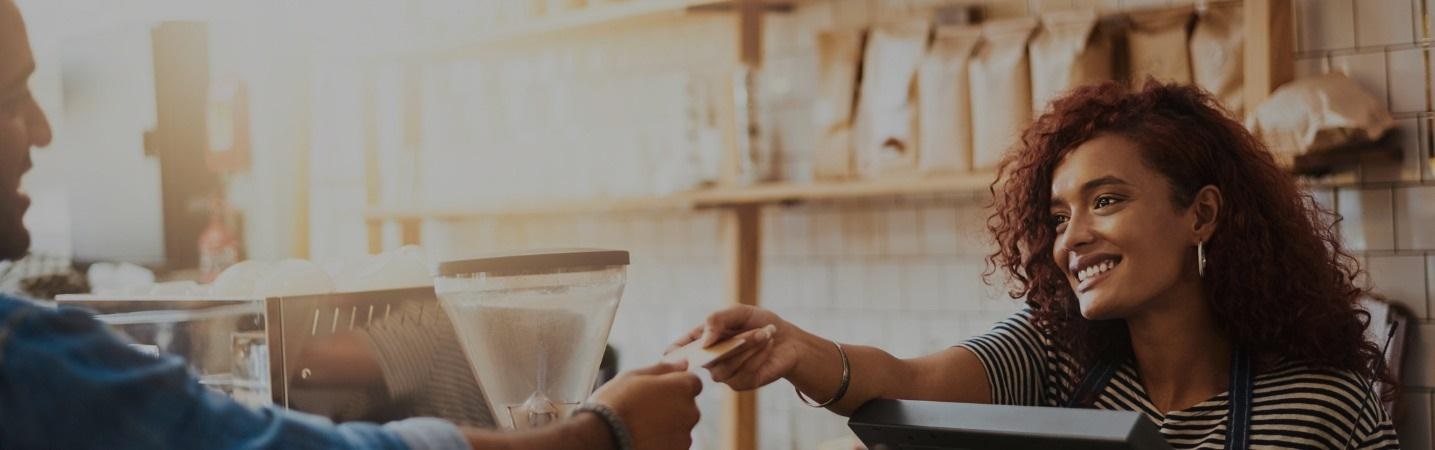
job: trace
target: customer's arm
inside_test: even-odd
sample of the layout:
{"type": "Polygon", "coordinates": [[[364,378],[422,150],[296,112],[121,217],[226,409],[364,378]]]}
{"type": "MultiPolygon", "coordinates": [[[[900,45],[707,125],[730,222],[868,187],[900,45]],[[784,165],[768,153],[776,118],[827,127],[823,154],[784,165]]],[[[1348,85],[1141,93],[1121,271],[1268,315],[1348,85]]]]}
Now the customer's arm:
{"type": "Polygon", "coordinates": [[[249,408],[199,384],[180,358],[151,356],[135,350],[125,340],[82,311],[70,309],[51,310],[8,298],[0,298],[0,448],[116,448],[183,449],[272,448],[301,449],[415,449],[466,448],[462,433],[450,423],[434,419],[417,419],[385,425],[358,423],[336,425],[324,418],[277,408],[249,408]]]}
{"type": "MultiPolygon", "coordinates": [[[[430,418],[411,419],[384,425],[361,423],[334,424],[325,418],[272,407],[251,409],[200,385],[178,357],[153,357],[132,349],[127,342],[81,310],[50,310],[0,296],[0,448],[141,449],[414,449],[605,448],[615,441],[607,421],[589,412],[554,426],[532,432],[500,433],[460,429],[448,422],[430,418]]],[[[594,394],[592,401],[610,407],[619,417],[636,450],[686,448],[699,415],[694,399],[701,390],[701,382],[681,365],[658,365],[624,374],[594,394]]]]}

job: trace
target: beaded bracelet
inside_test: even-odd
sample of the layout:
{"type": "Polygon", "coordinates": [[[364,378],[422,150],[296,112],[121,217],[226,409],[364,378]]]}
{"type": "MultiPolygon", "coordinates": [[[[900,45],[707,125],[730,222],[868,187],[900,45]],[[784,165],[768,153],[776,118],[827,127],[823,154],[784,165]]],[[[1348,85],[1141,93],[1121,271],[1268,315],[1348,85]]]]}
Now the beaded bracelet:
{"type": "Polygon", "coordinates": [[[585,412],[590,412],[600,417],[607,425],[611,432],[615,446],[614,450],[633,450],[632,438],[625,424],[621,418],[616,412],[606,405],[600,403],[586,402],[573,411],[572,416],[585,412]]]}
{"type": "Polygon", "coordinates": [[[832,398],[825,402],[819,404],[811,400],[794,385],[794,389],[801,401],[810,407],[819,408],[825,408],[841,400],[845,395],[848,389],[850,382],[850,365],[848,357],[840,343],[833,341],[840,355],[843,367],[841,382],[837,391],[832,398]]]}

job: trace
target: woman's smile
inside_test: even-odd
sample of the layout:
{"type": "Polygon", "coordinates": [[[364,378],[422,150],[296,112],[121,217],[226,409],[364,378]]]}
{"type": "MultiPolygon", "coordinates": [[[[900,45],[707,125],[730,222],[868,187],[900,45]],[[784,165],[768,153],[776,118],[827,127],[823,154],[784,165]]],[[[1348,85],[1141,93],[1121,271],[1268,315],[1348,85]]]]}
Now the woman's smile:
{"type": "Polygon", "coordinates": [[[1098,284],[1113,275],[1113,271],[1119,268],[1122,261],[1120,256],[1108,254],[1096,254],[1073,259],[1070,273],[1077,281],[1075,288],[1076,293],[1083,293],[1094,288],[1098,284]]]}

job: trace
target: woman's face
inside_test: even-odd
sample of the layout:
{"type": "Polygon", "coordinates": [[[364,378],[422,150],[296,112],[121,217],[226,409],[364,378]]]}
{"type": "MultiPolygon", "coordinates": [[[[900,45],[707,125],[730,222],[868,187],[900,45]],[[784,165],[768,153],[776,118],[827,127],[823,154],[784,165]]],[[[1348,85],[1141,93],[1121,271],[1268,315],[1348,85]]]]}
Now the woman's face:
{"type": "Polygon", "coordinates": [[[1127,318],[1169,293],[1182,282],[1195,280],[1193,228],[1196,220],[1193,212],[1173,204],[1171,186],[1166,177],[1144,165],[1140,150],[1133,142],[1116,135],[1101,135],[1080,145],[1060,162],[1053,173],[1051,213],[1056,239],[1052,256],[1065,275],[1079,302],[1083,316],[1091,320],[1127,318]]]}

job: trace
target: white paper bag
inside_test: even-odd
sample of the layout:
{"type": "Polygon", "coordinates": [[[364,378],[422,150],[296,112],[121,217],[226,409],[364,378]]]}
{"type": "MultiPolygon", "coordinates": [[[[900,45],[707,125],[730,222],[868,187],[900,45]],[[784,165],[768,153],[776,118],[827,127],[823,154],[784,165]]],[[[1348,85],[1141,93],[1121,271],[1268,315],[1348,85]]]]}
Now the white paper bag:
{"type": "Polygon", "coordinates": [[[972,103],[971,108],[973,132],[973,168],[977,170],[992,170],[999,164],[1004,153],[1018,138],[1020,133],[1032,120],[1030,74],[1026,48],[1029,40],[1037,25],[1036,18],[1026,17],[990,22],[982,26],[983,41],[968,67],[972,103]]]}
{"type": "Polygon", "coordinates": [[[1244,115],[1243,78],[1243,57],[1244,33],[1240,3],[1212,4],[1199,14],[1190,42],[1190,49],[1193,71],[1193,83],[1210,92],[1238,119],[1244,115]]]}
{"type": "Polygon", "coordinates": [[[1190,27],[1193,16],[1193,9],[1188,6],[1170,9],[1134,13],[1130,14],[1131,24],[1127,40],[1132,81],[1139,84],[1144,82],[1148,76],[1162,82],[1191,83],[1192,79],[1189,44],[1190,27]]]}
{"type": "Polygon", "coordinates": [[[1100,16],[1093,10],[1075,10],[1042,14],[1041,19],[1041,28],[1031,42],[1029,48],[1032,90],[1032,107],[1038,114],[1049,106],[1050,101],[1078,86],[1106,81],[1112,79],[1112,43],[1110,37],[1099,31],[1100,16]]]}
{"type": "Polygon", "coordinates": [[[981,38],[981,27],[972,25],[940,26],[936,31],[933,43],[918,72],[918,119],[919,167],[922,172],[968,172],[972,165],[972,137],[971,104],[967,65],[981,38]]]}
{"type": "Polygon", "coordinates": [[[858,86],[858,77],[862,58],[863,32],[854,30],[820,32],[817,37],[818,52],[818,93],[814,108],[814,125],[818,134],[813,167],[815,179],[839,180],[855,176],[855,158],[852,139],[855,102],[858,86]]]}
{"type": "Polygon", "coordinates": [[[857,119],[856,140],[857,170],[859,176],[870,177],[889,171],[915,170],[917,147],[916,141],[915,80],[917,69],[926,51],[931,25],[924,19],[880,26],[874,28],[868,40],[864,57],[857,119]]]}

